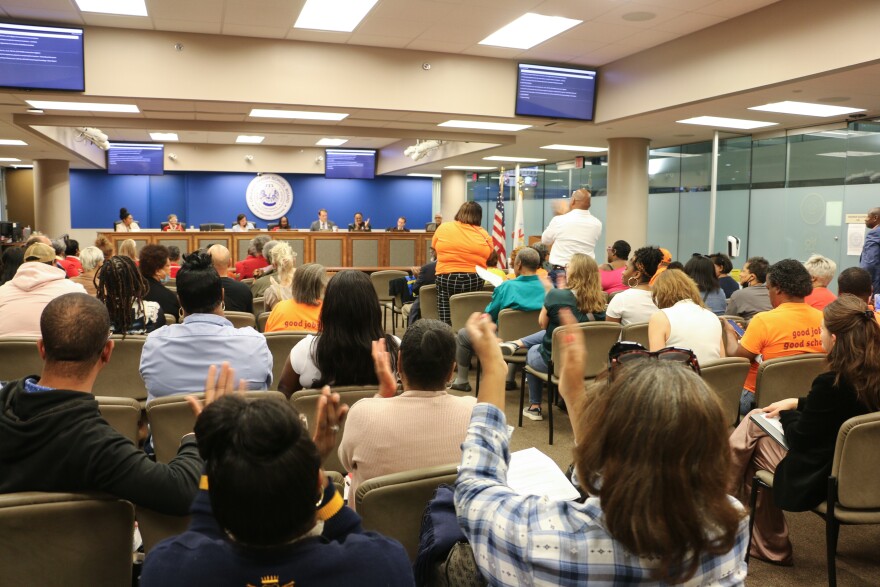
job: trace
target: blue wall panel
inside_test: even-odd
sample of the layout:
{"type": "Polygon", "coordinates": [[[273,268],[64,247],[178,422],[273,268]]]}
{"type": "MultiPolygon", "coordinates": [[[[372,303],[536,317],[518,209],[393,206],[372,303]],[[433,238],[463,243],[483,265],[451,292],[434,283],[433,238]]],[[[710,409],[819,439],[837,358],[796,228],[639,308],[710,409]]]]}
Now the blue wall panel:
{"type": "MultiPolygon", "coordinates": [[[[127,207],[144,228],[158,228],[170,213],[175,213],[189,225],[220,221],[230,227],[238,213],[245,213],[259,227],[266,227],[267,222],[254,217],[247,207],[245,198],[246,188],[255,175],[248,173],[211,173],[201,172],[169,173],[163,176],[111,176],[101,171],[70,170],[72,228],[91,228],[112,227],[121,206],[127,207]]],[[[394,226],[399,215],[406,216],[410,228],[421,228],[432,219],[432,179],[425,178],[379,177],[373,180],[332,180],[316,175],[283,174],[293,187],[294,201],[289,217],[291,224],[305,229],[317,218],[317,209],[326,208],[331,219],[344,228],[352,219],[355,212],[361,211],[377,229],[394,226]]]]}

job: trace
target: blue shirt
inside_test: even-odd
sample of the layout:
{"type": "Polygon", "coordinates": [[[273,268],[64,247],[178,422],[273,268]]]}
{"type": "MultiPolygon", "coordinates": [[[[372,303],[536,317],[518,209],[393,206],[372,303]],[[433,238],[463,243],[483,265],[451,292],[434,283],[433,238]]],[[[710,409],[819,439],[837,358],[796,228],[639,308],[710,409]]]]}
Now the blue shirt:
{"type": "Polygon", "coordinates": [[[499,313],[503,309],[512,309],[524,311],[539,310],[543,307],[545,291],[537,275],[520,275],[516,279],[505,281],[495,288],[491,302],[485,307],[485,312],[491,315],[493,321],[497,322],[499,313]]]}
{"type": "Polygon", "coordinates": [[[236,382],[240,379],[245,379],[250,390],[265,390],[272,381],[273,359],[264,336],[251,327],[235,328],[226,318],[212,314],[193,314],[185,318],[183,323],[160,328],[149,334],[143,348],[140,363],[140,372],[148,392],[148,401],[157,397],[180,394],[202,392],[209,367],[213,364],[219,367],[224,360],[234,369],[236,382]]]}
{"type": "MultiPolygon", "coordinates": [[[[506,485],[510,436],[503,412],[491,404],[479,403],[474,407],[468,432],[462,447],[462,460],[455,488],[455,505],[459,523],[471,544],[478,567],[490,585],[613,585],[658,584],[650,575],[657,559],[636,556],[616,541],[605,529],[600,501],[594,496],[582,504],[572,501],[554,501],[544,497],[519,495],[506,485]]],[[[743,560],[748,544],[748,517],[742,516],[733,549],[721,555],[702,554],[695,574],[685,585],[714,586],[744,585],[747,567],[743,560]]],[[[741,508],[732,496],[730,501],[741,508]]]]}

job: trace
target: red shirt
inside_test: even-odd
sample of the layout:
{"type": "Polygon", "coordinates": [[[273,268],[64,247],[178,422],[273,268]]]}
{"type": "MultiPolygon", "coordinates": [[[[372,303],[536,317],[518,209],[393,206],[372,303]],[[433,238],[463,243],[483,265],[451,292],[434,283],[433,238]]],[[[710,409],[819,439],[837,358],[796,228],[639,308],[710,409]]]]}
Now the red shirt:
{"type": "Polygon", "coordinates": [[[77,277],[83,273],[81,261],[77,257],[71,256],[67,256],[65,259],[56,261],[64,269],[68,278],[77,277]]]}
{"type": "Polygon", "coordinates": [[[245,259],[236,263],[235,266],[236,271],[239,275],[240,279],[245,279],[253,277],[254,270],[268,266],[269,264],[261,254],[257,256],[249,256],[245,259]]]}
{"type": "Polygon", "coordinates": [[[176,279],[178,271],[179,271],[180,267],[180,265],[171,262],[170,267],[170,273],[169,277],[172,278],[176,279]]]}
{"type": "Polygon", "coordinates": [[[819,310],[823,310],[825,306],[826,306],[838,298],[829,290],[825,287],[814,287],[811,294],[804,299],[805,303],[819,310]]]}

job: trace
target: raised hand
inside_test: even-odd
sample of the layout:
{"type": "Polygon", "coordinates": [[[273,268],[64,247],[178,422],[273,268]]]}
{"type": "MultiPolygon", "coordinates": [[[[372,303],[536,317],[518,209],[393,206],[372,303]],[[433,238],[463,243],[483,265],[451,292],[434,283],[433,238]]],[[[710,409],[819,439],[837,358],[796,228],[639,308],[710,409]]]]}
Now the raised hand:
{"type": "Polygon", "coordinates": [[[386,398],[395,396],[397,392],[397,382],[391,368],[391,355],[387,351],[385,338],[372,342],[372,356],[379,386],[379,395],[386,398]]]}
{"type": "Polygon", "coordinates": [[[317,405],[315,431],[313,439],[323,463],[336,447],[339,430],[349,410],[349,406],[342,403],[339,393],[331,393],[330,386],[324,386],[321,391],[321,396],[318,400],[317,405]]]}

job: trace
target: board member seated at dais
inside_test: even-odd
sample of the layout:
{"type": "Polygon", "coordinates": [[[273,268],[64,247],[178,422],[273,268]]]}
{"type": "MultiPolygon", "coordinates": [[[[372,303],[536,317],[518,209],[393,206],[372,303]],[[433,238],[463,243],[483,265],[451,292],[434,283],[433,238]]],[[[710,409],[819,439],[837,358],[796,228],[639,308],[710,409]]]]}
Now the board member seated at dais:
{"type": "Polygon", "coordinates": [[[310,231],[329,231],[337,229],[337,225],[332,221],[328,219],[328,213],[326,209],[320,209],[318,213],[318,219],[311,223],[310,227],[310,231]]]}

